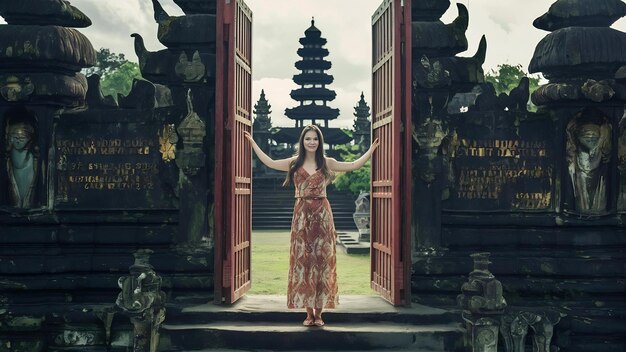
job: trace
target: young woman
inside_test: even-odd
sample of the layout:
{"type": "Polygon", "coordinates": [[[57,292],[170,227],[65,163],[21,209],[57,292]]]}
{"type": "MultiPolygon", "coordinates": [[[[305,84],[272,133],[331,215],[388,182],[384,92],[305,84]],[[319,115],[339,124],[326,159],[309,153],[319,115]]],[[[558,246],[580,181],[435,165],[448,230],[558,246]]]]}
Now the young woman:
{"type": "Polygon", "coordinates": [[[322,133],[316,125],[309,125],[302,130],[296,155],[287,159],[273,160],[260,149],[249,133],[243,132],[258,157],[266,166],[276,170],[288,172],[283,186],[294,183],[296,199],[291,229],[291,241],[287,301],[288,308],[305,308],[307,316],[303,323],[306,326],[323,326],[322,313],[323,308],[333,308],[338,304],[336,274],[336,235],[331,208],[326,197],[326,187],[332,179],[334,172],[348,172],[362,167],[379,145],[378,138],[374,141],[368,151],[358,159],[352,162],[340,162],[324,155],[322,133]]]}

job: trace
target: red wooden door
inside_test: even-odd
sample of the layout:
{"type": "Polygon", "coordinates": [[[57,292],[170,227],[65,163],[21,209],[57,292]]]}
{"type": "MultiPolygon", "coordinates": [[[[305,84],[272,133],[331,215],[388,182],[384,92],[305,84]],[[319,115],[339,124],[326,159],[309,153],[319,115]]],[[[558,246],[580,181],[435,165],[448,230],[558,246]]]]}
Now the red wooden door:
{"type": "Polygon", "coordinates": [[[395,305],[410,305],[410,254],[411,132],[410,100],[411,94],[411,47],[410,43],[411,23],[411,0],[385,0],[372,17],[372,72],[373,76],[372,119],[372,139],[379,138],[381,143],[372,158],[371,215],[371,287],[384,298],[395,305]]]}
{"type": "Polygon", "coordinates": [[[252,13],[243,0],[217,0],[217,20],[216,121],[215,141],[216,145],[215,168],[215,207],[214,211],[216,244],[215,251],[215,303],[233,303],[249,290],[251,283],[251,150],[243,136],[243,131],[252,131],[251,112],[252,103],[251,86],[252,13]]]}

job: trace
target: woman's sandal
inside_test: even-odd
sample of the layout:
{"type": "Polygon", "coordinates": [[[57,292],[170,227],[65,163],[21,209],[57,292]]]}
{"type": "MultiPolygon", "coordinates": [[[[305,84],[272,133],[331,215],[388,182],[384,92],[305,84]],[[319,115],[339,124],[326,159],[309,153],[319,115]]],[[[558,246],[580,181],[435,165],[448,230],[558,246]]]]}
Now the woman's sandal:
{"type": "Polygon", "coordinates": [[[314,323],[315,326],[321,327],[325,325],[325,324],[321,317],[319,318],[315,318],[314,323]]]}
{"type": "Polygon", "coordinates": [[[308,318],[304,320],[303,323],[304,326],[308,326],[308,327],[316,325],[315,324],[315,319],[311,318],[308,318]]]}

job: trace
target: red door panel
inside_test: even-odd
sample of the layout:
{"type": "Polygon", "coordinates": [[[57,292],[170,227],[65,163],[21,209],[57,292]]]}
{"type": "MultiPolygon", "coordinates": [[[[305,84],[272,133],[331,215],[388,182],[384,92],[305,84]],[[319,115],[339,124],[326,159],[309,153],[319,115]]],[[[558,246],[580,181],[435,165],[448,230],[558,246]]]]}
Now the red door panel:
{"type": "Polygon", "coordinates": [[[371,218],[371,287],[393,305],[409,304],[410,284],[409,272],[410,258],[410,190],[411,140],[410,95],[411,91],[410,66],[410,0],[385,0],[372,16],[372,72],[373,76],[372,99],[372,140],[379,137],[381,144],[372,157],[371,218]]]}
{"type": "Polygon", "coordinates": [[[251,151],[243,136],[243,132],[252,130],[251,112],[252,108],[251,84],[252,13],[243,0],[218,0],[217,13],[217,25],[216,118],[216,126],[215,139],[216,143],[215,208],[214,212],[216,244],[215,281],[215,303],[233,303],[245,294],[250,288],[251,240],[251,151]]]}

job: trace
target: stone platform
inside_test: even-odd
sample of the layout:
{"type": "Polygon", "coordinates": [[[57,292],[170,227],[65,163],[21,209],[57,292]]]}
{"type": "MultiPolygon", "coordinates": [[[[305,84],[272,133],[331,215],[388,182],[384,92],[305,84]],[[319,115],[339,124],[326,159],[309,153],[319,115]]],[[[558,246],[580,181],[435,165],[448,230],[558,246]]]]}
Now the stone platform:
{"type": "Polygon", "coordinates": [[[305,317],[304,309],[291,310],[286,308],[286,296],[247,296],[232,306],[221,306],[210,304],[182,307],[168,307],[168,315],[162,330],[160,351],[331,351],[354,351],[358,350],[383,351],[461,351],[463,330],[459,313],[418,305],[411,307],[394,307],[377,296],[341,296],[339,308],[326,310],[323,315],[326,325],[322,327],[305,327],[301,324],[305,317]]]}

